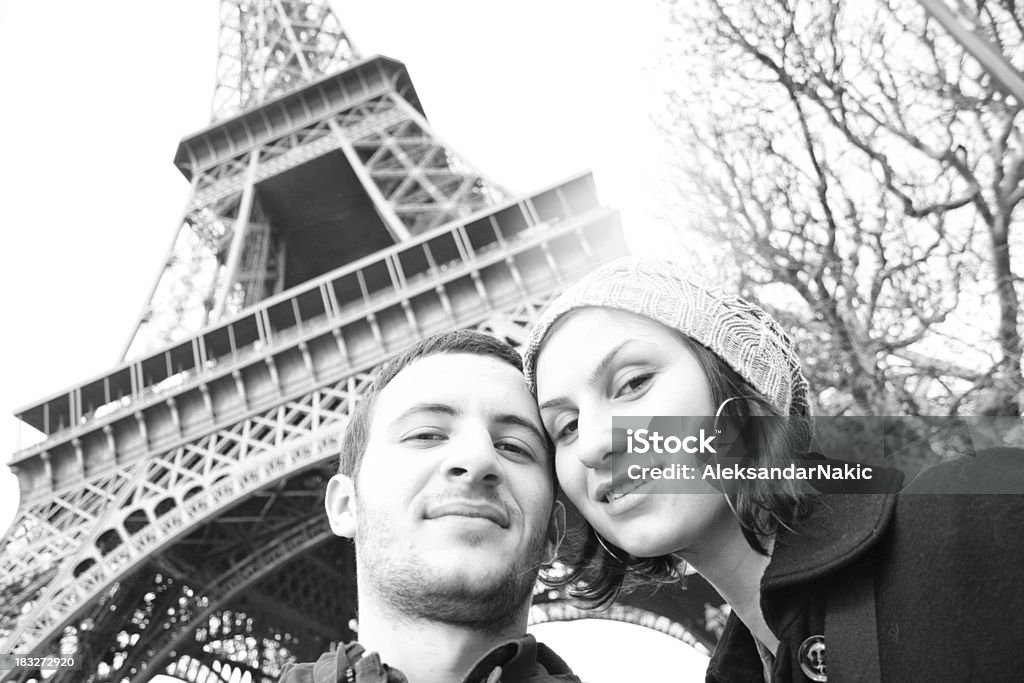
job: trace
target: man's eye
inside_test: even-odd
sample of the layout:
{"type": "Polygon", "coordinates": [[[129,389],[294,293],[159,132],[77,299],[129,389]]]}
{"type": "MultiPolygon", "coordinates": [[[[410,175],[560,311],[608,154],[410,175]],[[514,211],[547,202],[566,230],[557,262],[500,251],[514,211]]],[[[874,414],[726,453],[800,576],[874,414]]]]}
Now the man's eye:
{"type": "Polygon", "coordinates": [[[448,438],[446,434],[435,429],[429,429],[425,430],[419,430],[412,432],[403,438],[402,440],[406,442],[421,443],[428,443],[442,441],[448,438]]]}
{"type": "Polygon", "coordinates": [[[646,373],[640,373],[627,378],[619,388],[615,395],[616,398],[621,397],[626,397],[639,392],[646,388],[654,376],[653,373],[648,372],[646,373]]]}
{"type": "Polygon", "coordinates": [[[494,443],[497,450],[505,452],[518,458],[526,458],[531,459],[535,458],[533,450],[515,439],[504,439],[494,443]]]}

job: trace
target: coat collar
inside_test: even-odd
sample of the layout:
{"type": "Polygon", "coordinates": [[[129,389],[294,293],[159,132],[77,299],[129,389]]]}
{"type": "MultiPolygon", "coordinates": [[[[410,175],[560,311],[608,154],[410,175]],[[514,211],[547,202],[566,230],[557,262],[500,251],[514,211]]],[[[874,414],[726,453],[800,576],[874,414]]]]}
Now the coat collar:
{"type": "Polygon", "coordinates": [[[885,533],[893,517],[896,501],[896,494],[828,494],[816,496],[814,500],[815,508],[808,517],[799,521],[792,530],[785,530],[777,536],[770,563],[762,580],[762,595],[774,590],[816,579],[849,563],[871,548],[885,533]]]}
{"type": "MultiPolygon", "coordinates": [[[[896,503],[896,494],[824,494],[814,497],[814,511],[790,530],[785,530],[777,535],[770,562],[761,581],[762,607],[769,622],[777,626],[798,606],[787,603],[794,596],[783,589],[818,579],[854,561],[877,543],[883,536],[892,520],[896,503]]],[[[763,679],[762,664],[750,632],[732,613],[709,664],[707,680],[723,683],[763,679]]]]}

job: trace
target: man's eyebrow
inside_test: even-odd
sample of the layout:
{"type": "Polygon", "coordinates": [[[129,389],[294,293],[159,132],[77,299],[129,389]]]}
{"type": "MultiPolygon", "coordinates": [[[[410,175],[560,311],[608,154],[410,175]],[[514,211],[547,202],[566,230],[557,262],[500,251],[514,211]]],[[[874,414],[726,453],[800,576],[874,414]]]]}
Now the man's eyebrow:
{"type": "MultiPolygon", "coordinates": [[[[626,340],[612,349],[600,360],[591,373],[588,382],[591,386],[597,385],[608,368],[612,364],[619,353],[632,340],[626,340]]],[[[568,398],[563,396],[559,396],[548,400],[540,404],[539,409],[543,410],[558,406],[570,402],[568,398]]]]}
{"type": "Polygon", "coordinates": [[[460,414],[460,411],[448,404],[442,403],[423,402],[414,404],[403,411],[391,422],[393,426],[408,418],[423,413],[429,413],[440,414],[454,417],[460,414]]]}
{"type": "Polygon", "coordinates": [[[494,417],[494,421],[498,424],[509,426],[519,426],[529,431],[537,439],[542,443],[547,443],[547,438],[542,430],[532,421],[517,414],[500,414],[494,417]]]}

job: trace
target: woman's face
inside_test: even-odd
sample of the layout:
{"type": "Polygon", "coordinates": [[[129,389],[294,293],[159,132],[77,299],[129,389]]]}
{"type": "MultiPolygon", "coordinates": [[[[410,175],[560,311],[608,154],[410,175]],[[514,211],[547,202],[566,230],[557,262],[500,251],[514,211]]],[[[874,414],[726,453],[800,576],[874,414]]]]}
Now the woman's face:
{"type": "Polygon", "coordinates": [[[561,486],[582,514],[601,535],[636,557],[652,557],[678,551],[699,554],[702,543],[709,543],[735,523],[723,495],[708,486],[708,493],[644,494],[643,487],[626,495],[607,490],[612,480],[612,416],[714,416],[710,388],[695,356],[673,331],[650,319],[613,309],[587,308],[570,312],[550,331],[537,360],[537,388],[542,420],[555,445],[557,475],[561,486]]]}

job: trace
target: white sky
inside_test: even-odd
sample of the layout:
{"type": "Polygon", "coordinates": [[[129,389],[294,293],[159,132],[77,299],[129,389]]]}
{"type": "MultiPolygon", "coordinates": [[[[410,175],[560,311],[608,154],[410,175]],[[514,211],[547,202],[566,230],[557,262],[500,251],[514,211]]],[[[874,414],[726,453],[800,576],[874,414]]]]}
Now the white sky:
{"type": "MultiPolygon", "coordinates": [[[[0,25],[6,29],[0,52],[5,92],[0,121],[5,136],[0,171],[7,245],[0,274],[6,324],[0,351],[0,441],[9,453],[26,444],[10,415],[19,407],[110,368],[116,362],[179,220],[189,188],[171,162],[178,140],[208,124],[216,57],[218,10],[217,0],[178,0],[168,3],[109,0],[99,3],[63,0],[40,3],[0,0],[0,25]]],[[[679,241],[653,219],[649,208],[656,205],[656,136],[648,118],[657,100],[645,74],[662,42],[659,4],[577,0],[496,2],[461,0],[334,0],[335,11],[363,54],[384,54],[406,62],[428,116],[438,133],[493,179],[516,192],[526,192],[587,168],[594,170],[602,200],[621,209],[634,250],[663,254],[680,249],[679,241]]],[[[17,479],[0,467],[0,531],[8,528],[17,507],[17,479]]]]}

